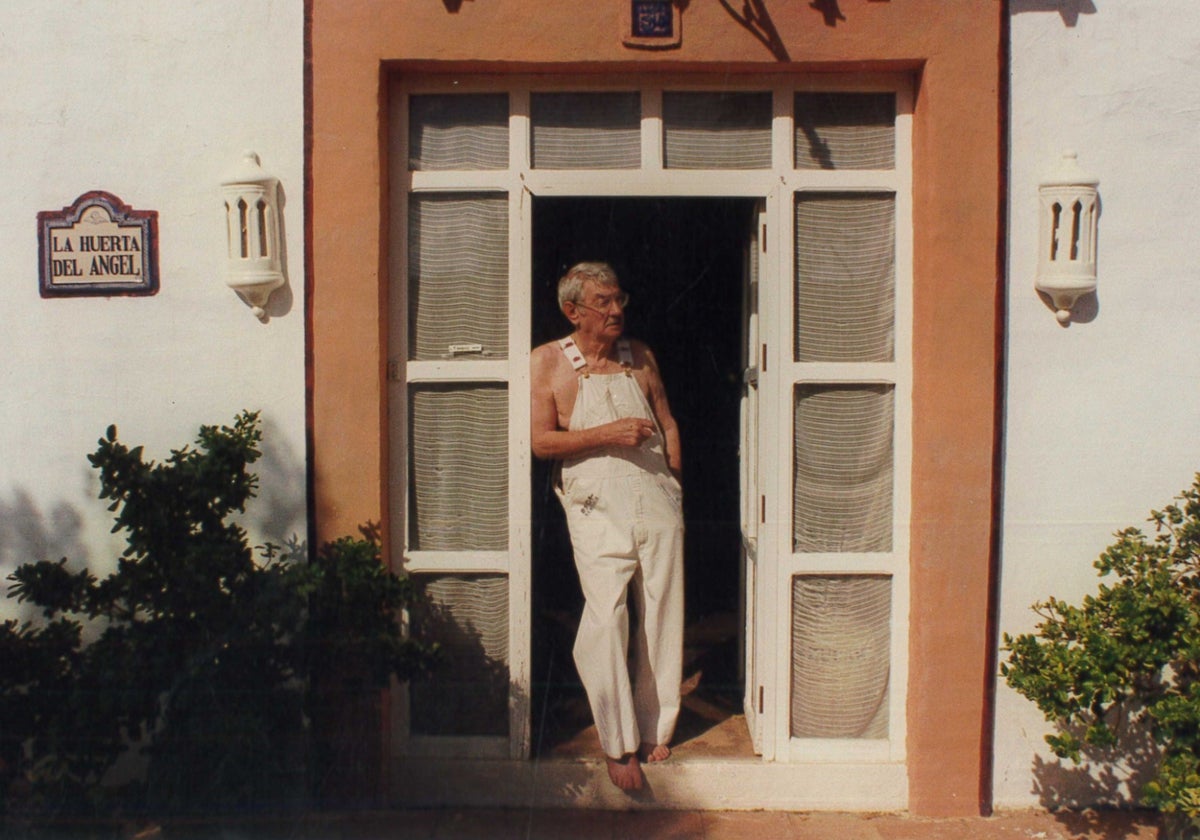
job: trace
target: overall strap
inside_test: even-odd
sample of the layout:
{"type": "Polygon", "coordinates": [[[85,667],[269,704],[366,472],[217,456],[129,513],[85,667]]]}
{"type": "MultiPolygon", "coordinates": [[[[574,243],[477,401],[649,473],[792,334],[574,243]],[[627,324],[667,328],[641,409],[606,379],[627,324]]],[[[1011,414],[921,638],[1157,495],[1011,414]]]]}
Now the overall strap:
{"type": "Polygon", "coordinates": [[[618,359],[626,375],[631,377],[633,364],[633,355],[631,345],[629,340],[625,338],[619,338],[616,344],[616,348],[618,353],[618,359]]]}
{"type": "Polygon", "coordinates": [[[587,364],[582,353],[577,346],[572,338],[569,336],[558,341],[560,348],[572,365],[573,369],[577,372],[586,368],[587,364]]]}

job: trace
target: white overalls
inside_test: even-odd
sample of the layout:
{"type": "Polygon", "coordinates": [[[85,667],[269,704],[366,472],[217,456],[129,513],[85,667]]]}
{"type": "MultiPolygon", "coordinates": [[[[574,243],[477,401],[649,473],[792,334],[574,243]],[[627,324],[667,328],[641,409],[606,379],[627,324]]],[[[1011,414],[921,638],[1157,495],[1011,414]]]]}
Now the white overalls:
{"type": "Polygon", "coordinates": [[[586,600],[574,648],[574,660],[589,698],[604,754],[615,759],[636,751],[641,743],[669,744],[679,712],[683,638],[683,541],[682,490],[667,466],[662,432],[632,371],[632,354],[627,340],[618,340],[617,349],[624,372],[610,375],[588,374],[584,358],[569,338],[558,343],[581,377],[568,429],[581,430],[631,416],[653,420],[656,431],[638,447],[612,446],[563,462],[560,497],[565,510],[580,582],[586,600]],[[631,651],[627,596],[632,591],[636,618],[631,651]]]}

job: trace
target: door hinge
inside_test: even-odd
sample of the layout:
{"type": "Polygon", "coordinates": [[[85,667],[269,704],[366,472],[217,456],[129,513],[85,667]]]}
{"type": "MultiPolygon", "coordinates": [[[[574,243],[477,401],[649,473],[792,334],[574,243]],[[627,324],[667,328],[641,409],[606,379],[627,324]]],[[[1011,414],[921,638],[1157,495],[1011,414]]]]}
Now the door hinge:
{"type": "Polygon", "coordinates": [[[764,687],[760,685],[758,688],[758,712],[760,715],[764,713],[764,687]]]}
{"type": "Polygon", "coordinates": [[[765,495],[760,495],[760,523],[765,525],[766,503],[765,495]]]}
{"type": "Polygon", "coordinates": [[[389,381],[400,381],[401,377],[401,363],[397,360],[389,360],[387,364],[387,377],[389,381]]]}
{"type": "Polygon", "coordinates": [[[765,222],[761,225],[760,248],[762,253],[767,253],[767,226],[765,222]]]}
{"type": "Polygon", "coordinates": [[[762,372],[766,374],[767,368],[767,346],[764,342],[761,346],[761,362],[760,367],[762,372]]]}

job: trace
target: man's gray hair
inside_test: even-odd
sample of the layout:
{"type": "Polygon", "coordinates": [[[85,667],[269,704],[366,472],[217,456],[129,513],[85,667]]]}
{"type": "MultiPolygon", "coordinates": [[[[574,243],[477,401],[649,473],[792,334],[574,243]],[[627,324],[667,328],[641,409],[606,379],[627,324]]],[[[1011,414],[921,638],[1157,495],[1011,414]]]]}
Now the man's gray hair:
{"type": "Polygon", "coordinates": [[[619,285],[619,281],[615,272],[607,263],[595,262],[582,262],[573,266],[559,281],[557,291],[558,303],[561,310],[567,302],[579,302],[582,297],[584,284],[589,280],[602,287],[615,287],[619,285]]]}

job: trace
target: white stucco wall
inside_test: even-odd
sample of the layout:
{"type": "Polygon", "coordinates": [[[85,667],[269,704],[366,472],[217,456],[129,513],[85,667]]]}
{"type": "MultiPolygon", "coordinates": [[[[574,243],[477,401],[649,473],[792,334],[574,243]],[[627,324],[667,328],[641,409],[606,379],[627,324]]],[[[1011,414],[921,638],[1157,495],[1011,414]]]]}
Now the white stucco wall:
{"type": "MultiPolygon", "coordinates": [[[[100,0],[5,0],[0,17],[0,174],[0,320],[0,577],[25,560],[67,556],[104,573],[123,546],[97,493],[98,483],[85,458],[111,422],[125,442],[146,444],[147,455],[160,459],[194,438],[200,423],[229,423],[241,408],[261,410],[266,434],[264,459],[256,466],[263,486],[246,519],[253,538],[277,541],[306,533],[304,470],[303,4],[297,0],[123,0],[117,3],[100,0]],[[83,193],[98,189],[113,193],[134,209],[158,211],[160,290],[154,297],[41,299],[38,292],[37,211],[63,209],[83,193]],[[269,321],[262,324],[225,284],[225,229],[219,184],[247,148],[258,151],[264,167],[281,180],[288,284],[272,298],[269,321]]],[[[0,615],[13,615],[15,603],[0,598],[0,615]]]]}
{"type": "MultiPolygon", "coordinates": [[[[1137,2],[1013,0],[1007,402],[1000,627],[1010,633],[1030,630],[1037,621],[1029,605],[1051,594],[1076,601],[1099,583],[1092,564],[1119,528],[1138,524],[1189,484],[1200,465],[1200,268],[1194,249],[1200,240],[1200,172],[1195,155],[1200,128],[1200,6],[1192,0],[1137,2]],[[1041,176],[1066,148],[1077,150],[1081,166],[1101,179],[1097,298],[1083,303],[1081,320],[1063,329],[1033,289],[1037,252],[1037,186],[1041,176]]],[[[1111,786],[1089,782],[1069,764],[1059,769],[1041,738],[1049,729],[1034,705],[1000,684],[997,701],[994,797],[1000,807],[1094,800],[1109,795],[1111,786]]]]}

